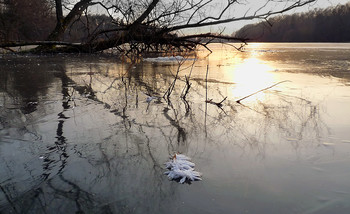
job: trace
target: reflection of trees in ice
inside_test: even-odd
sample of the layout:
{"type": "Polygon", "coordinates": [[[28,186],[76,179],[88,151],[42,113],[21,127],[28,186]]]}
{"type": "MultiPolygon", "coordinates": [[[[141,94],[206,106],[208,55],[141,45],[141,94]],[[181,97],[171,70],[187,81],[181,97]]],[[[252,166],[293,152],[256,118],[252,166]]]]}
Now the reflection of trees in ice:
{"type": "MultiPolygon", "coordinates": [[[[102,213],[151,213],[167,208],[163,202],[176,195],[176,183],[168,181],[164,173],[163,163],[176,151],[198,158],[208,145],[238,147],[242,153],[252,153],[261,158],[265,157],[269,148],[282,144],[291,145],[296,151],[305,147],[316,147],[328,128],[323,122],[319,111],[321,107],[301,98],[289,96],[281,92],[269,91],[265,92],[268,98],[262,102],[256,101],[241,105],[227,98],[222,109],[205,103],[205,80],[197,76],[184,102],[179,98],[186,82],[178,81],[171,97],[171,104],[161,98],[146,102],[148,96],[161,97],[174,78],[166,69],[172,69],[171,65],[157,66],[149,64],[135,68],[126,65],[122,69],[113,64],[99,66],[82,66],[72,72],[68,69],[55,72],[55,80],[53,84],[60,93],[55,90],[48,93],[61,101],[39,103],[36,111],[26,115],[18,114],[13,109],[12,123],[29,124],[22,118],[36,116],[29,121],[34,125],[24,133],[36,133],[25,141],[16,141],[13,136],[8,137],[11,147],[0,145],[0,152],[15,150],[16,145],[23,149],[19,159],[9,156],[2,156],[0,190],[0,212],[18,212],[29,210],[36,213],[53,212],[81,212],[90,211],[102,213]]],[[[223,84],[217,81],[208,81],[208,89],[212,98],[223,98],[229,84],[223,84]]],[[[8,133],[9,127],[4,125],[2,115],[1,124],[8,133]]],[[[18,129],[14,131],[18,136],[24,134],[18,129]]]]}
{"type": "MultiPolygon", "coordinates": [[[[103,118],[88,122],[92,113],[106,118],[114,113],[106,111],[105,107],[109,105],[95,98],[91,101],[86,100],[92,98],[86,96],[81,92],[84,85],[79,89],[64,76],[57,75],[61,81],[62,103],[55,103],[55,109],[62,105],[55,120],[37,124],[37,132],[43,135],[43,143],[28,140],[29,145],[23,144],[23,148],[34,147],[42,147],[39,151],[25,153],[27,157],[19,156],[15,168],[11,165],[16,157],[5,156],[2,163],[9,166],[1,171],[2,175],[1,186],[2,194],[0,203],[2,212],[22,212],[26,210],[37,213],[48,212],[53,212],[89,211],[94,210],[101,213],[122,211],[131,213],[158,210],[165,193],[167,188],[162,186],[162,182],[167,179],[163,175],[162,163],[167,157],[166,147],[164,143],[165,152],[159,147],[160,140],[153,144],[154,137],[145,133],[149,125],[140,125],[133,122],[126,113],[128,106],[123,106],[122,114],[115,113],[114,121],[107,121],[103,118]],[[57,128],[51,129],[51,133],[41,133],[46,125],[57,128]],[[49,138],[54,141],[46,142],[49,138]],[[23,178],[26,182],[21,182],[23,178]],[[100,204],[101,200],[105,204],[100,204]]],[[[49,106],[42,105],[39,107],[44,108],[49,106]]],[[[1,149],[5,151],[2,144],[1,149]]]]}
{"type": "MultiPolygon", "coordinates": [[[[94,75],[89,84],[94,88],[96,96],[103,102],[117,115],[121,115],[129,128],[133,124],[161,129],[165,139],[168,140],[167,134],[163,131],[171,126],[170,130],[177,130],[169,135],[176,138],[177,143],[190,141],[197,142],[191,138],[203,135],[203,130],[208,130],[208,139],[213,142],[232,143],[242,148],[251,148],[263,151],[266,143],[284,140],[293,144],[307,144],[321,138],[320,134],[328,132],[327,128],[320,117],[318,110],[319,106],[312,103],[300,97],[293,97],[286,94],[268,91],[262,93],[268,94],[270,100],[255,103],[251,105],[238,105],[228,99],[222,110],[210,105],[206,111],[203,100],[205,91],[205,80],[196,77],[190,92],[185,103],[179,98],[184,85],[184,74],[179,76],[183,80],[178,82],[170,104],[161,98],[157,103],[146,103],[147,95],[158,95],[165,91],[167,86],[171,83],[174,77],[165,70],[173,68],[169,65],[150,67],[146,65],[136,70],[121,70],[113,74],[114,78],[102,75],[94,75]],[[207,119],[204,127],[204,115],[207,119]],[[190,108],[192,114],[188,113],[190,108]],[[146,66],[148,70],[143,70],[146,66]]],[[[228,86],[217,81],[208,81],[211,97],[220,98],[225,96],[225,91],[228,86]]],[[[130,68],[125,65],[125,69],[130,68]]]]}
{"type": "MultiPolygon", "coordinates": [[[[319,112],[320,107],[303,98],[290,96],[281,92],[270,91],[262,92],[268,95],[269,100],[247,104],[239,105],[228,99],[222,110],[211,105],[206,110],[203,100],[205,96],[205,80],[197,77],[191,83],[193,84],[187,98],[188,102],[184,103],[179,98],[184,85],[184,76],[188,70],[178,77],[183,79],[178,82],[169,104],[162,99],[156,103],[146,103],[146,95],[162,94],[175,77],[165,71],[172,68],[170,65],[150,67],[145,66],[136,70],[119,70],[119,73],[113,73],[115,77],[111,79],[107,76],[95,75],[92,79],[97,97],[105,102],[116,115],[121,115],[128,123],[128,127],[137,124],[143,127],[153,128],[153,132],[158,130],[162,133],[156,136],[161,136],[171,145],[175,142],[179,145],[191,142],[197,143],[200,138],[206,135],[202,131],[207,131],[207,142],[236,145],[245,151],[249,148],[263,155],[267,146],[271,146],[278,142],[291,144],[294,148],[298,147],[315,146],[319,143],[323,133],[328,133],[328,129],[323,122],[319,112]],[[192,114],[188,113],[190,108],[192,114]]],[[[230,86],[219,81],[208,81],[211,96],[218,99],[225,96],[225,89],[230,86]]],[[[174,151],[180,149],[171,146],[174,151]]],[[[199,69],[205,70],[201,67],[199,69]]]]}

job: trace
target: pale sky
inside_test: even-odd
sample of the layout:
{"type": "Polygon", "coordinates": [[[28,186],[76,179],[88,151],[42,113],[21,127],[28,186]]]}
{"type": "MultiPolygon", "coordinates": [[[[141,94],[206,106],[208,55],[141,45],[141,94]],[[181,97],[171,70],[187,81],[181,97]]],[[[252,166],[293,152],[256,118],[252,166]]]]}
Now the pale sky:
{"type": "MultiPolygon", "coordinates": [[[[301,12],[305,12],[318,8],[325,8],[333,6],[336,6],[340,4],[345,4],[349,2],[350,2],[350,0],[319,0],[314,3],[303,7],[292,10],[286,13],[287,14],[289,14],[301,12]]],[[[225,33],[229,34],[239,29],[245,25],[248,24],[259,22],[259,20],[254,20],[250,21],[247,21],[231,23],[226,25],[226,28],[225,33]]],[[[252,1],[252,5],[257,5],[262,2],[264,1],[260,0],[250,0],[251,3],[252,1]]]]}
{"type": "MultiPolygon", "coordinates": [[[[264,5],[264,9],[262,9],[258,12],[263,13],[272,10],[276,10],[280,9],[285,8],[285,2],[291,2],[291,0],[280,0],[280,3],[275,3],[279,1],[270,1],[270,3],[266,5],[267,0],[240,0],[241,4],[235,4],[231,11],[228,10],[227,17],[239,17],[243,16],[247,13],[247,16],[252,15],[260,8],[264,5]]],[[[262,20],[251,20],[247,21],[233,22],[218,26],[205,27],[205,28],[188,29],[181,32],[186,33],[205,33],[209,31],[214,32],[222,32],[222,31],[226,34],[230,34],[238,30],[242,27],[247,24],[256,23],[262,20]]],[[[318,8],[326,8],[331,6],[335,6],[339,4],[347,4],[350,0],[317,0],[316,2],[287,12],[286,14],[290,14],[300,12],[306,12],[318,8]]],[[[214,0],[209,8],[205,13],[206,16],[213,16],[217,17],[220,12],[227,4],[227,0],[214,0]]],[[[163,2],[171,2],[174,0],[160,0],[163,2]]]]}
{"type": "MultiPolygon", "coordinates": [[[[214,32],[224,32],[224,34],[230,34],[238,30],[245,25],[255,23],[262,20],[250,20],[246,21],[233,22],[229,23],[218,26],[214,26],[196,29],[187,30],[183,33],[204,33],[209,31],[214,32]]],[[[266,0],[247,0],[239,7],[235,6],[233,11],[230,11],[230,16],[238,17],[245,15],[243,14],[252,15],[257,10],[266,4],[266,0]]],[[[350,0],[319,0],[314,3],[298,8],[292,10],[285,13],[286,14],[291,14],[295,13],[304,12],[318,8],[325,8],[342,4],[347,4],[350,0]]],[[[271,3],[264,7],[265,9],[260,10],[260,13],[266,12],[270,10],[275,10],[278,8],[283,9],[286,3],[275,3],[271,2],[271,3]]],[[[217,4],[216,11],[220,11],[220,5],[217,4]]],[[[226,1],[222,1],[222,7],[226,6],[226,1]]],[[[215,12],[215,7],[212,11],[213,16],[215,12]]]]}

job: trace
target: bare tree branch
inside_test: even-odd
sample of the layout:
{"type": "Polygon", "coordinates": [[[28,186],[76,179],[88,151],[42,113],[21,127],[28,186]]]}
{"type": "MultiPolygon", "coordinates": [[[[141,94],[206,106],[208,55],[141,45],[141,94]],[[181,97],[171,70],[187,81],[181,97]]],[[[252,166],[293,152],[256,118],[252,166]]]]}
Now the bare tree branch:
{"type": "Polygon", "coordinates": [[[250,15],[250,16],[235,17],[224,19],[214,19],[217,21],[204,22],[203,20],[208,20],[208,17],[204,18],[204,19],[195,23],[189,24],[179,25],[171,27],[164,30],[169,32],[174,31],[181,30],[189,28],[197,28],[201,27],[210,26],[228,23],[233,22],[248,20],[259,19],[265,19],[269,17],[274,15],[283,13],[298,7],[301,7],[316,1],[317,0],[310,0],[306,1],[298,1],[291,5],[283,9],[272,12],[272,11],[267,12],[259,14],[250,15]]]}
{"type": "Polygon", "coordinates": [[[93,52],[98,52],[111,48],[124,49],[125,53],[134,53],[139,54],[145,51],[162,51],[175,48],[179,50],[183,49],[194,50],[196,46],[200,45],[210,50],[207,45],[214,41],[237,41],[246,43],[249,39],[223,35],[222,32],[209,32],[198,34],[193,33],[189,34],[184,34],[183,30],[194,29],[212,26],[246,20],[259,19],[263,19],[267,20],[268,17],[288,11],[314,2],[317,0],[264,0],[261,5],[251,13],[248,13],[251,9],[247,3],[250,1],[228,0],[224,2],[217,0],[175,0],[171,1],[149,0],[80,0],[70,5],[65,2],[62,5],[62,0],[55,0],[57,24],[55,28],[47,38],[47,43],[42,41],[25,43],[21,42],[7,43],[0,47],[15,47],[25,45],[40,45],[35,51],[93,52]],[[80,39],[79,44],[59,42],[57,41],[62,41],[66,32],[70,32],[76,25],[80,25],[86,34],[80,39]],[[91,12],[93,7],[102,8],[104,18],[97,23],[93,23],[95,14],[91,12]],[[235,9],[244,7],[248,7],[245,14],[241,15],[231,15],[235,9]],[[268,9],[271,3],[277,4],[285,7],[278,9],[268,9]],[[63,7],[67,8],[69,12],[65,17],[63,14],[63,7]],[[127,49],[121,46],[128,43],[127,49]],[[52,48],[56,45],[60,45],[61,47],[52,48]]]}

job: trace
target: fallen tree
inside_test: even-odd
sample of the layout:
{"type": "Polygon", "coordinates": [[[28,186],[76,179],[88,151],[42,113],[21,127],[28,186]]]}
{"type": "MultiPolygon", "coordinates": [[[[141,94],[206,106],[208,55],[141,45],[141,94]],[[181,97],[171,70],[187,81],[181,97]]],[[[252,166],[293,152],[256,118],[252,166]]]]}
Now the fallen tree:
{"type": "Polygon", "coordinates": [[[31,45],[37,45],[31,52],[57,52],[80,53],[95,53],[114,48],[121,52],[138,55],[145,52],[180,51],[185,49],[193,50],[199,45],[206,47],[209,42],[216,41],[241,42],[246,43],[249,39],[222,35],[222,31],[216,32],[207,31],[203,33],[193,33],[193,29],[205,29],[205,27],[216,26],[245,20],[260,19],[266,19],[271,16],[278,14],[315,2],[317,0],[264,0],[253,12],[249,1],[233,0],[220,1],[210,0],[140,0],[91,0],[69,1],[55,0],[56,25],[45,41],[17,42],[3,42],[0,47],[8,49],[12,47],[31,45]],[[64,35],[78,22],[83,22],[88,34],[78,42],[70,42],[64,41],[64,35]],[[89,18],[98,12],[106,14],[108,18],[92,26],[89,22],[89,18]],[[245,10],[242,14],[241,7],[245,10]],[[65,16],[63,11],[67,11],[65,16]]]}

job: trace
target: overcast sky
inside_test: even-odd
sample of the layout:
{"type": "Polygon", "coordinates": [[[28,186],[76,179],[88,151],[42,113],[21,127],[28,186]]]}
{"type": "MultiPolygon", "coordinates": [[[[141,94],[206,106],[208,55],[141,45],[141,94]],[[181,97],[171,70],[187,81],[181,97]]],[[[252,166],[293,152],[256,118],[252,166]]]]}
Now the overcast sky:
{"type": "MultiPolygon", "coordinates": [[[[349,2],[350,2],[350,0],[319,0],[314,3],[305,6],[300,8],[294,9],[285,14],[289,14],[301,12],[305,12],[318,8],[325,8],[338,5],[339,4],[345,4],[349,2]]],[[[239,29],[245,25],[257,22],[259,22],[259,20],[253,20],[251,21],[247,21],[230,23],[225,25],[221,26],[220,27],[221,30],[225,28],[224,32],[227,34],[230,34],[235,31],[239,29]]],[[[259,0],[249,0],[249,2],[251,2],[248,7],[242,8],[241,12],[244,13],[246,12],[246,8],[250,8],[249,10],[253,12],[258,8],[259,8],[262,3],[263,5],[265,1],[259,0]],[[255,6],[255,10],[254,9],[255,6]]],[[[217,31],[217,27],[211,27],[212,31],[217,31]]],[[[274,5],[269,6],[273,8],[274,8],[274,5]]]]}
{"type": "MultiPolygon", "coordinates": [[[[260,14],[265,12],[272,11],[280,10],[286,7],[286,2],[289,2],[289,6],[293,0],[268,1],[271,2],[267,5],[265,5],[268,0],[240,0],[240,4],[235,4],[231,10],[226,13],[227,17],[241,17],[246,14],[247,16],[252,15],[260,8],[263,6],[264,9],[259,10],[260,14]]],[[[209,31],[214,32],[220,32],[222,31],[226,34],[230,34],[238,30],[247,24],[256,23],[262,20],[250,20],[248,21],[232,22],[224,25],[207,27],[204,28],[188,29],[181,31],[186,34],[189,33],[205,33],[209,31]]],[[[339,4],[347,4],[350,0],[317,0],[315,3],[309,4],[299,8],[294,9],[290,11],[286,12],[286,14],[290,14],[294,13],[305,12],[318,8],[325,8],[338,5],[339,4]]],[[[208,16],[213,16],[217,17],[218,15],[227,4],[227,0],[214,0],[209,8],[205,13],[208,16]]],[[[174,0],[161,0],[166,2],[167,1],[171,2],[174,0]]],[[[105,10],[100,8],[102,12],[105,10]]]]}

